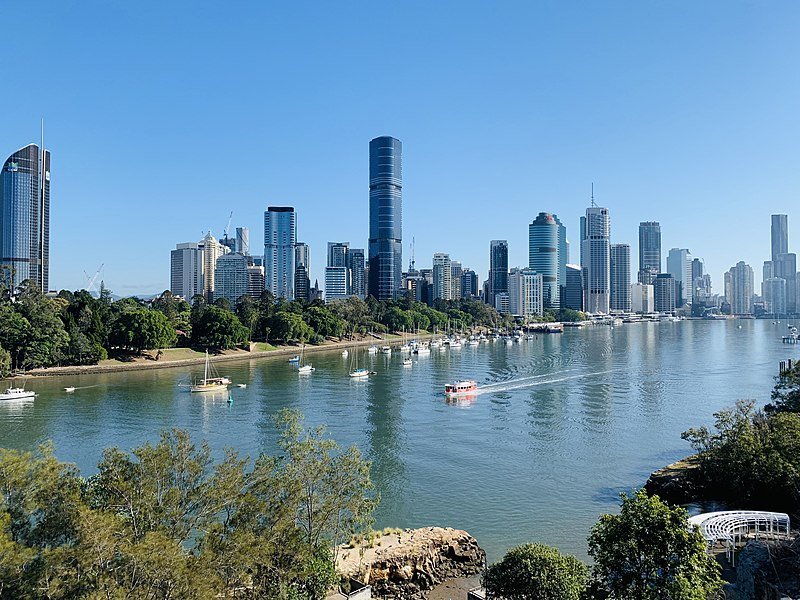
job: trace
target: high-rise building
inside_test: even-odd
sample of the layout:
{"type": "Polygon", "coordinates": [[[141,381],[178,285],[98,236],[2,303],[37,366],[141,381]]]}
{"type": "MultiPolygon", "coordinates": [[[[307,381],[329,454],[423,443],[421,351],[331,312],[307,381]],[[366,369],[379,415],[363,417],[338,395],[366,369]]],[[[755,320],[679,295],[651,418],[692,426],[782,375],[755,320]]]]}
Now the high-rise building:
{"type": "Polygon", "coordinates": [[[786,280],[786,311],[790,314],[797,312],[796,282],[797,270],[797,264],[796,253],[782,253],[777,255],[773,262],[774,276],[786,280]]]}
{"type": "Polygon", "coordinates": [[[247,294],[252,297],[257,299],[261,298],[265,290],[265,286],[264,267],[260,265],[259,266],[253,265],[248,265],[247,269],[248,277],[248,283],[247,294]]]}
{"type": "Polygon", "coordinates": [[[236,227],[236,238],[235,251],[246,256],[250,256],[249,228],[245,227],[236,227]]]}
{"type": "Polygon", "coordinates": [[[297,242],[294,249],[295,265],[294,290],[294,299],[309,301],[310,287],[310,249],[308,245],[302,242],[297,242]]]}
{"type": "Polygon", "coordinates": [[[655,311],[665,313],[671,313],[675,311],[676,305],[676,283],[674,278],[671,273],[660,273],[655,278],[653,284],[654,305],[655,311]]]}
{"type": "Polygon", "coordinates": [[[779,255],[788,253],[788,216],[784,214],[775,214],[771,216],[771,261],[776,261],[779,255]]]}
{"type": "Polygon", "coordinates": [[[583,273],[581,267],[577,265],[566,265],[566,281],[565,292],[562,304],[563,308],[575,310],[579,311],[583,311],[583,273]]]}
{"type": "Polygon", "coordinates": [[[773,277],[763,281],[762,286],[762,291],[765,313],[775,316],[785,316],[787,313],[786,299],[787,293],[787,281],[781,278],[773,277]]]}
{"type": "Polygon", "coordinates": [[[451,261],[451,299],[458,299],[462,297],[461,282],[461,277],[463,273],[463,268],[461,262],[457,261],[451,261]]]}
{"type": "Polygon", "coordinates": [[[296,214],[293,207],[270,206],[265,212],[264,223],[264,245],[265,287],[277,298],[285,298],[291,301],[294,297],[295,252],[296,238],[296,214]]]}
{"type": "Polygon", "coordinates": [[[449,255],[445,253],[436,253],[433,257],[433,300],[437,299],[448,300],[452,299],[452,270],[451,261],[449,255]]]}
{"type": "Polygon", "coordinates": [[[730,296],[729,300],[731,307],[731,313],[737,315],[742,315],[753,314],[754,275],[751,267],[742,261],[740,261],[728,271],[730,280],[730,296]]]}
{"type": "Polygon", "coordinates": [[[766,280],[775,277],[774,267],[774,263],[770,260],[771,261],[764,261],[762,269],[762,281],[766,281],[766,280]]]}
{"type": "Polygon", "coordinates": [[[586,216],[582,220],[581,245],[582,267],[584,271],[584,302],[585,310],[591,313],[610,313],[610,218],[608,208],[592,206],[586,209],[586,216]]]}
{"type": "Polygon", "coordinates": [[[350,269],[351,285],[351,294],[361,299],[366,298],[366,292],[365,253],[364,249],[360,249],[350,248],[348,255],[348,265],[350,269]]]}
{"type": "Polygon", "coordinates": [[[198,247],[202,249],[203,267],[203,292],[208,302],[212,302],[215,298],[214,294],[215,290],[215,271],[218,258],[224,254],[229,252],[229,248],[219,243],[209,231],[205,237],[198,243],[198,247]]]}
{"type": "Polygon", "coordinates": [[[472,269],[464,269],[461,278],[461,298],[477,298],[479,294],[478,287],[479,289],[479,283],[477,274],[472,269]]]}
{"type": "Polygon", "coordinates": [[[176,249],[172,250],[170,254],[170,291],[175,296],[179,296],[189,301],[196,295],[203,294],[203,250],[199,243],[184,243],[176,245],[176,249]]]}
{"type": "Polygon", "coordinates": [[[8,280],[4,282],[13,289],[23,281],[29,280],[43,292],[49,291],[50,185],[50,152],[39,148],[37,144],[30,144],[8,156],[0,173],[0,277],[8,280]]]}
{"type": "Polygon", "coordinates": [[[612,244],[610,247],[610,306],[611,310],[627,312],[631,312],[631,300],[630,275],[631,271],[630,264],[630,245],[626,244],[612,244]]]}
{"type": "Polygon", "coordinates": [[[529,267],[542,275],[544,304],[548,308],[561,308],[561,289],[566,283],[566,267],[568,250],[566,246],[566,229],[555,214],[540,212],[536,218],[529,226],[529,267]]]}
{"type": "Polygon", "coordinates": [[[327,259],[327,266],[332,267],[348,267],[349,242],[328,242],[327,259]]]}
{"type": "Polygon", "coordinates": [[[402,143],[393,137],[383,136],[371,140],[369,147],[369,187],[370,209],[368,293],[380,301],[395,298],[400,292],[402,276],[402,143]]]}
{"type": "Polygon", "coordinates": [[[543,314],[543,278],[541,274],[530,268],[522,269],[514,268],[510,270],[508,282],[509,287],[508,294],[508,309],[511,314],[526,320],[543,314]]]}
{"type": "Polygon", "coordinates": [[[667,272],[671,274],[675,280],[676,290],[676,306],[680,307],[692,301],[692,256],[688,249],[672,248],[669,252],[667,260],[667,272]]]}
{"type": "Polygon", "coordinates": [[[327,266],[325,270],[325,295],[326,301],[340,300],[348,298],[350,294],[350,270],[345,266],[327,266]]]}
{"type": "Polygon", "coordinates": [[[495,305],[494,297],[499,293],[508,291],[508,244],[507,240],[491,240],[490,245],[489,294],[485,301],[491,305],[495,305]]]}
{"type": "Polygon", "coordinates": [[[645,284],[637,282],[630,285],[631,303],[631,311],[635,313],[647,314],[655,311],[655,305],[654,286],[651,284],[645,284]]]}
{"type": "Polygon", "coordinates": [[[240,298],[248,294],[249,278],[247,258],[239,253],[228,253],[222,255],[217,259],[214,277],[214,299],[226,298],[231,306],[235,307],[240,298]]]}
{"type": "Polygon", "coordinates": [[[639,226],[639,262],[638,279],[639,283],[652,284],[657,274],[661,272],[661,232],[660,223],[651,221],[647,222],[641,222],[639,226]]]}

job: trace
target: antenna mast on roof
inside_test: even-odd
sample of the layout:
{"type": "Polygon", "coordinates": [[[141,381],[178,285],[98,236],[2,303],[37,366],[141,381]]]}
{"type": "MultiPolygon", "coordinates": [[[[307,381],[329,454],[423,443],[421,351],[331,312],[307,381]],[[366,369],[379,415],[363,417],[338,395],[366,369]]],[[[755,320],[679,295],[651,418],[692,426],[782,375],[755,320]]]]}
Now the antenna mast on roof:
{"type": "Polygon", "coordinates": [[[409,272],[414,271],[415,269],[415,239],[412,235],[411,250],[411,257],[410,261],[409,272]]]}
{"type": "Polygon", "coordinates": [[[593,187],[593,181],[591,184],[591,205],[592,207],[596,207],[597,205],[594,198],[593,187]]]}

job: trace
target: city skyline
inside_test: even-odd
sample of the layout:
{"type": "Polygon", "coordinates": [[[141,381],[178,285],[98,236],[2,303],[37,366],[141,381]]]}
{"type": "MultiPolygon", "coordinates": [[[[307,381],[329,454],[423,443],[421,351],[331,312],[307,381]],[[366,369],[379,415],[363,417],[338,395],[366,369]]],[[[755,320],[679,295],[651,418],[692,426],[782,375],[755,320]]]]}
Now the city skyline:
{"type": "MultiPolygon", "coordinates": [[[[40,117],[46,118],[48,146],[54,153],[52,287],[76,289],[103,263],[105,283],[118,294],[157,293],[169,285],[163,255],[178,242],[200,239],[210,229],[219,239],[232,209],[235,223],[251,227],[251,249],[263,245],[260,216],[268,205],[292,204],[302,216],[302,239],[320,253],[331,237],[367,248],[368,226],[365,143],[377,135],[393,135],[404,142],[404,256],[413,235],[421,258],[443,249],[485,278],[488,267],[485,246],[490,239],[509,239],[510,266],[527,265],[527,224],[541,211],[558,213],[569,233],[572,264],[577,263],[578,219],[587,204],[592,180],[596,199],[613,213],[614,243],[630,243],[632,256],[638,258],[637,225],[646,219],[661,222],[664,249],[682,247],[703,258],[715,283],[739,259],[757,267],[769,256],[769,214],[789,214],[789,240],[800,240],[800,221],[791,209],[796,203],[794,145],[800,126],[795,108],[800,98],[794,63],[800,45],[792,26],[800,14],[798,5],[778,2],[769,11],[747,5],[545,7],[521,4],[488,11],[478,5],[375,7],[369,12],[323,6],[311,21],[299,7],[247,7],[220,25],[216,14],[179,2],[161,8],[116,6],[77,11],[55,4],[34,22],[21,4],[6,7],[8,47],[23,47],[28,39],[41,40],[25,56],[31,66],[10,77],[0,104],[6,115],[0,149],[4,157],[38,137],[40,117]],[[477,234],[478,243],[455,239],[443,247],[437,229],[457,219],[467,238],[477,234]],[[237,147],[236,169],[246,177],[219,177],[220,150],[237,147]],[[174,148],[168,170],[154,167],[154,146],[174,148]],[[731,239],[744,215],[759,224],[745,240],[731,239]],[[129,249],[143,230],[150,242],[132,257],[129,249]],[[97,225],[89,252],[84,242],[86,223],[97,225]],[[488,46],[461,32],[485,30],[488,46]],[[399,35],[384,36],[378,23],[392,23],[399,35]],[[199,40],[212,31],[217,42],[211,47],[199,40]],[[542,35],[528,36],[530,22],[539,24],[542,35]],[[210,84],[209,69],[221,78],[210,84]]],[[[310,279],[323,281],[324,261],[314,262],[310,279]]]]}

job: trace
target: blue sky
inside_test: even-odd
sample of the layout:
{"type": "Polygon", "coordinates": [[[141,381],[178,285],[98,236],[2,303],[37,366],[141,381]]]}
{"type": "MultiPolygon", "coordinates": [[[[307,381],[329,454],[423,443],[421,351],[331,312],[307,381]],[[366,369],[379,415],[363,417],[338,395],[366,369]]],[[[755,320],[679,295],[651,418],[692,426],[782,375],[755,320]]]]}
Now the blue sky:
{"type": "Polygon", "coordinates": [[[327,240],[365,246],[368,233],[368,140],[378,135],[394,135],[404,143],[404,263],[415,236],[417,266],[430,266],[432,254],[442,250],[486,277],[490,239],[509,239],[511,265],[527,265],[527,225],[539,211],[556,212],[567,225],[574,263],[578,261],[577,226],[594,181],[596,201],[612,211],[612,242],[631,244],[635,269],[639,220],[661,221],[664,248],[685,247],[704,259],[719,293],[723,271],[742,258],[754,267],[757,280],[769,251],[769,214],[789,213],[790,250],[800,251],[798,196],[800,120],[800,3],[778,2],[459,2],[79,2],[5,3],[0,12],[4,65],[0,98],[0,153],[4,156],[39,137],[39,117],[45,117],[46,145],[53,151],[51,280],[53,287],[80,288],[102,262],[106,284],[118,294],[159,292],[169,286],[169,251],[175,243],[198,240],[206,229],[220,236],[233,210],[233,226],[249,226],[255,251],[263,242],[263,211],[268,204],[296,206],[300,239],[312,245],[312,276],[321,278],[327,240]]]}

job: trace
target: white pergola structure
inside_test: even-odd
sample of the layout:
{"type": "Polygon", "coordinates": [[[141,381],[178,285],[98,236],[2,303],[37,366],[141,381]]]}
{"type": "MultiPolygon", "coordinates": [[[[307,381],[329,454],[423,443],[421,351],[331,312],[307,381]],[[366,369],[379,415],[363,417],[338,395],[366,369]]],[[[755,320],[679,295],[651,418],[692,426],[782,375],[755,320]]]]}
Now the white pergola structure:
{"type": "Polygon", "coordinates": [[[689,524],[698,526],[702,534],[708,543],[710,550],[718,544],[724,544],[726,558],[735,565],[735,550],[747,539],[752,538],[756,539],[765,538],[773,539],[790,537],[790,517],[784,513],[761,511],[720,511],[697,515],[689,518],[689,524]]]}

